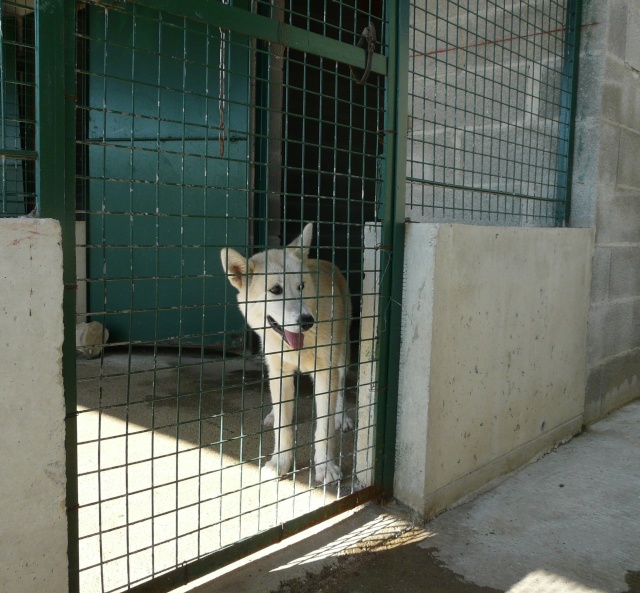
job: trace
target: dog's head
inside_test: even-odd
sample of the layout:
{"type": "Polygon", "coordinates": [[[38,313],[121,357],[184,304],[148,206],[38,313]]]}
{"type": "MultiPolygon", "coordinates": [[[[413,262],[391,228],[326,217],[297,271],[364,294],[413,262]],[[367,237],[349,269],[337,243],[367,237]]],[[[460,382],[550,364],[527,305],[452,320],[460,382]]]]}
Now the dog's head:
{"type": "Polygon", "coordinates": [[[221,254],[222,265],[230,282],[238,291],[238,300],[241,310],[250,326],[257,331],[270,329],[276,333],[293,349],[302,348],[304,343],[304,333],[310,330],[315,322],[314,309],[306,299],[314,296],[313,279],[308,271],[307,261],[313,233],[313,224],[309,223],[304,228],[302,234],[289,244],[286,248],[270,249],[246,258],[232,248],[222,249],[221,254]]]}

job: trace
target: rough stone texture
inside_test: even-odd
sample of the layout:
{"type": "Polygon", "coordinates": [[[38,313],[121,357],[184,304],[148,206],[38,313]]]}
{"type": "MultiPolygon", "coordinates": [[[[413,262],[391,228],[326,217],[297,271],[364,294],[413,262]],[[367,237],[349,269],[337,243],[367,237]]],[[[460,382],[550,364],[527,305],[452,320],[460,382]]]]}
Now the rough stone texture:
{"type": "Polygon", "coordinates": [[[592,303],[596,303],[607,300],[609,291],[609,281],[611,265],[611,249],[604,247],[596,247],[594,251],[592,274],[591,299],[592,303]]]}
{"type": "Polygon", "coordinates": [[[2,372],[0,378],[0,516],[3,544],[0,548],[0,591],[8,593],[32,593],[36,591],[63,593],[67,591],[67,544],[64,405],[61,368],[61,349],[63,338],[62,311],[62,255],[59,223],[51,220],[25,219],[0,219],[0,295],[0,341],[3,351],[2,372]]]}
{"type": "Polygon", "coordinates": [[[619,165],[617,175],[617,185],[640,188],[640,168],[638,167],[637,156],[640,152],[640,131],[630,131],[623,128],[620,133],[620,150],[619,165]]]}
{"type": "Polygon", "coordinates": [[[609,295],[610,299],[633,298],[640,294],[640,249],[633,246],[623,246],[612,250],[609,295]]]}
{"type": "Polygon", "coordinates": [[[632,190],[625,190],[615,189],[608,192],[601,188],[597,187],[598,198],[597,207],[597,215],[598,223],[597,228],[596,245],[603,245],[615,243],[639,244],[640,242],[640,200],[640,189],[632,190]]]}
{"type": "Polygon", "coordinates": [[[633,0],[627,0],[627,10],[625,48],[625,60],[629,66],[637,71],[640,71],[640,6],[633,0]]]}
{"type": "Polygon", "coordinates": [[[640,348],[640,299],[634,298],[609,301],[604,302],[598,305],[592,304],[589,317],[589,333],[591,337],[589,341],[587,350],[588,354],[587,362],[591,366],[605,363],[607,359],[623,354],[628,353],[640,348]]]}
{"type": "Polygon", "coordinates": [[[589,317],[587,387],[585,402],[585,422],[591,422],[636,397],[640,397],[636,360],[640,355],[640,219],[640,169],[637,156],[640,152],[640,5],[634,0],[609,0],[601,2],[585,2],[584,7],[574,165],[574,180],[571,222],[573,226],[593,226],[596,230],[591,296],[592,303],[589,317]]]}

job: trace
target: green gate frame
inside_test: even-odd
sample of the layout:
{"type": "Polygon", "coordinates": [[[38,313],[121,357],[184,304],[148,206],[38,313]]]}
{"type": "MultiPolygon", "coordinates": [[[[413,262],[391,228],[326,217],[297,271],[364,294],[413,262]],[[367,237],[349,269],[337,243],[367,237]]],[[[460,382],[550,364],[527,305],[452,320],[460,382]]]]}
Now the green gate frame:
{"type": "MultiPolygon", "coordinates": [[[[366,501],[390,497],[392,493],[398,375],[404,239],[404,213],[407,104],[401,99],[407,96],[407,68],[409,5],[401,0],[387,0],[389,56],[374,54],[370,70],[388,78],[386,104],[384,139],[386,146],[382,222],[381,269],[386,269],[381,282],[379,327],[378,404],[374,485],[347,496],[324,507],[183,566],[130,589],[139,593],[165,591],[184,584],[366,501]]],[[[75,322],[76,315],[75,222],[75,3],[70,0],[53,0],[36,6],[36,77],[39,82],[36,103],[38,127],[36,145],[39,162],[37,189],[39,216],[58,219],[62,227],[64,267],[64,317],[63,376],[66,404],[67,496],[70,592],[79,592],[78,510],[77,471],[77,442],[75,322]]],[[[221,3],[203,3],[199,0],[136,0],[139,5],[206,22],[256,38],[311,53],[361,69],[365,68],[365,55],[362,49],[221,3]]],[[[114,5],[124,5],[124,0],[115,0],[114,5]]]]}

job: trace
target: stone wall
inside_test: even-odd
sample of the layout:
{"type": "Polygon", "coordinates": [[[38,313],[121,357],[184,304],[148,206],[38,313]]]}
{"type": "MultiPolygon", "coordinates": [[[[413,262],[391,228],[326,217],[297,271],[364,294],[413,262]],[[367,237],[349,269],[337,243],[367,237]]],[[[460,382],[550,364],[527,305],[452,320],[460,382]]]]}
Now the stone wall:
{"type": "Polygon", "coordinates": [[[585,422],[592,422],[619,406],[640,396],[640,72],[640,4],[635,0],[595,1],[584,2],[574,169],[572,226],[592,227],[596,230],[587,355],[588,378],[585,405],[585,422]]]}

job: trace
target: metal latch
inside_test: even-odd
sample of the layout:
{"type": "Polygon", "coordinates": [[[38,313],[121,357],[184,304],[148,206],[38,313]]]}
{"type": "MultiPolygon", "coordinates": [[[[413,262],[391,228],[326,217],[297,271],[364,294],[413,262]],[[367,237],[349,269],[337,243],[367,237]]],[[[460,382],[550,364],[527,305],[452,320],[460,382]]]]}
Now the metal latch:
{"type": "Polygon", "coordinates": [[[371,70],[373,57],[375,50],[376,40],[377,42],[375,27],[371,21],[368,26],[365,27],[357,44],[357,47],[365,48],[367,52],[367,56],[366,67],[360,80],[358,82],[353,66],[350,66],[351,73],[356,80],[358,84],[363,85],[366,83],[371,70]]]}

